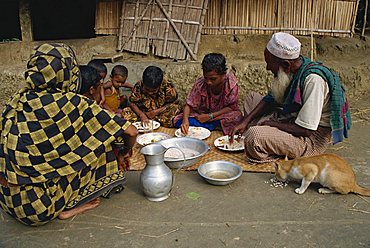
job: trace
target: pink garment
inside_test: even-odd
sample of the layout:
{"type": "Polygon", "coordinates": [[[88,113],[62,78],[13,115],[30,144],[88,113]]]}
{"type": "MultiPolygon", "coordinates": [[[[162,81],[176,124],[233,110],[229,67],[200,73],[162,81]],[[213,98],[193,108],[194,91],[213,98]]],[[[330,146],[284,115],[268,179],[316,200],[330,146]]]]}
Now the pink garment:
{"type": "MultiPolygon", "coordinates": [[[[238,98],[239,88],[237,83],[238,81],[236,77],[231,73],[226,73],[224,80],[225,81],[223,90],[219,95],[212,94],[204,78],[204,77],[199,78],[194,84],[190,92],[187,97],[186,102],[191,108],[191,111],[189,117],[195,117],[201,114],[215,112],[227,107],[231,108],[233,110],[216,118],[220,120],[222,128],[224,134],[228,134],[232,130],[235,125],[239,124],[242,119],[242,114],[239,108],[238,102],[238,98]]],[[[183,118],[183,114],[181,113],[174,118],[174,123],[183,118]]]]}

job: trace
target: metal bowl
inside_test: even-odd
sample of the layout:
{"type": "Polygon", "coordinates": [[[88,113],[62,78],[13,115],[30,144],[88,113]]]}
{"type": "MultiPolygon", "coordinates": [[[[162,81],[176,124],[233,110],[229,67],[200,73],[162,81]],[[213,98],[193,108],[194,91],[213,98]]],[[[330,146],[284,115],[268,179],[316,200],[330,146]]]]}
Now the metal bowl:
{"type": "Polygon", "coordinates": [[[198,171],[199,175],[209,183],[215,185],[226,185],[233,182],[237,179],[242,175],[242,170],[240,166],[230,162],[221,160],[217,160],[219,161],[211,161],[203,164],[198,167],[198,171]]]}
{"type": "Polygon", "coordinates": [[[170,149],[165,153],[164,161],[166,165],[170,168],[174,169],[185,168],[189,167],[195,164],[199,159],[201,157],[207,152],[208,152],[209,148],[208,144],[201,140],[195,138],[185,137],[174,137],[176,138],[171,138],[164,140],[158,141],[157,143],[162,145],[166,148],[175,147],[183,151],[185,155],[185,160],[181,153],[177,158],[171,157],[166,157],[166,153],[173,149],[170,149]],[[193,154],[189,154],[185,151],[191,151],[191,150],[195,152],[193,154]]]}

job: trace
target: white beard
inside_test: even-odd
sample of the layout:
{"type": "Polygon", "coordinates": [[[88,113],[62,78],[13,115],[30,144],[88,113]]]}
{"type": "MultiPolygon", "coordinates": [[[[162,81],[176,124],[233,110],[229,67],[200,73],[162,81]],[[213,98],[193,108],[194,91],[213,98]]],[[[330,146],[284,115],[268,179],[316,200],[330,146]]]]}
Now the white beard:
{"type": "Polygon", "coordinates": [[[280,67],[278,73],[277,77],[274,77],[272,81],[271,87],[271,91],[272,95],[277,103],[282,105],[284,103],[285,99],[285,93],[290,84],[293,77],[293,74],[291,73],[287,73],[283,71],[282,67],[280,67]]]}

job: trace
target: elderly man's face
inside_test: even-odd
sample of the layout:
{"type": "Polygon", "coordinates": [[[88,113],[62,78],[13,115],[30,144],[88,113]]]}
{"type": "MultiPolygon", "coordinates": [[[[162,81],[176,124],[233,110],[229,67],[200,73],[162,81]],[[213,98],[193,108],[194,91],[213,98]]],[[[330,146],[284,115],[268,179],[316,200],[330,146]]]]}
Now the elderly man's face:
{"type": "Polygon", "coordinates": [[[280,60],[278,59],[274,56],[266,49],[265,48],[264,54],[266,65],[266,69],[270,71],[274,74],[274,77],[278,77],[279,67],[281,67],[280,60]]]}

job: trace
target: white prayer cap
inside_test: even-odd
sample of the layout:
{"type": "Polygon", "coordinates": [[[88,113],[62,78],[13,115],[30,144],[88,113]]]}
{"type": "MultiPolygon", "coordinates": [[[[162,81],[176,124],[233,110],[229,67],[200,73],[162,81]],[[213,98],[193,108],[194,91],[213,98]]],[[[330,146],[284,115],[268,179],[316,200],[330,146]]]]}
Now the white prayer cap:
{"type": "Polygon", "coordinates": [[[300,54],[301,44],[298,39],[294,37],[294,36],[287,33],[282,32],[278,32],[278,33],[273,34],[272,38],[271,38],[266,47],[269,52],[275,56],[282,59],[296,59],[298,58],[300,54]]]}

